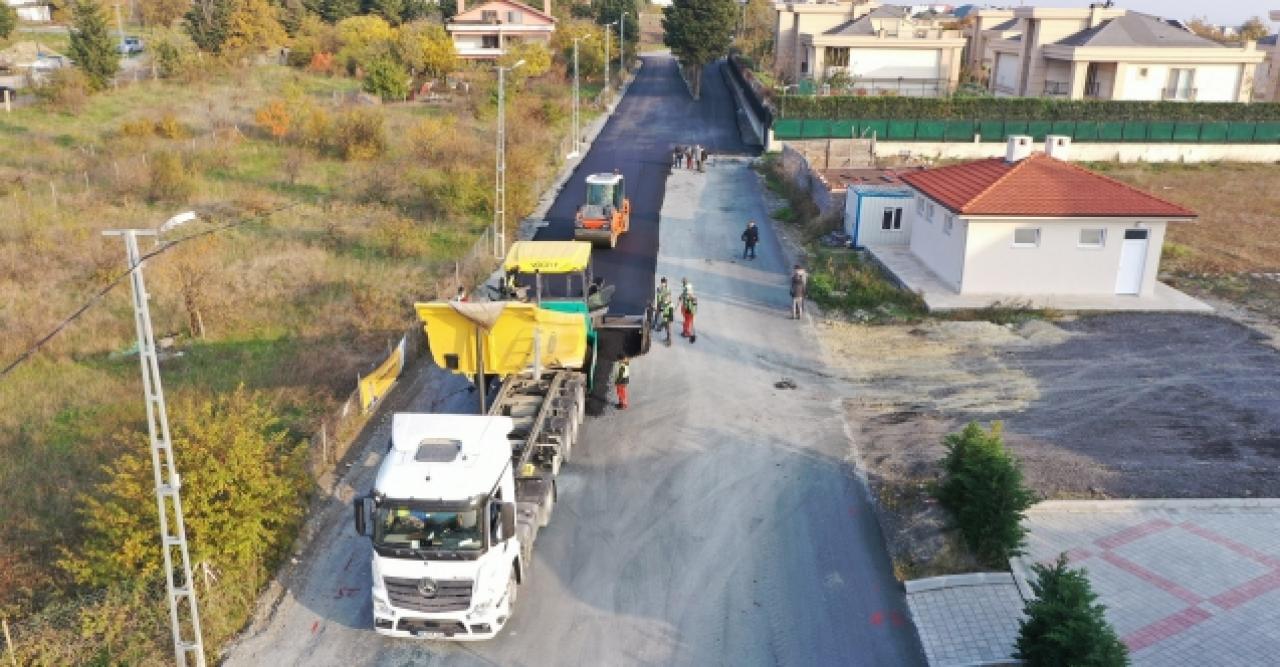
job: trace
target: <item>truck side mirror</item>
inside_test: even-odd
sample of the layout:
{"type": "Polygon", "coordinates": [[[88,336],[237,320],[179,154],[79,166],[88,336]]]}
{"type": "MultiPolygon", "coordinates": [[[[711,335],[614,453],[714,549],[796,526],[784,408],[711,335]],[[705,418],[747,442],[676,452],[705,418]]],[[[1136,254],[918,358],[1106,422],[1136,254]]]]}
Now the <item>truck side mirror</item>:
{"type": "Polygon", "coordinates": [[[375,506],[374,499],[369,496],[354,499],[353,504],[356,533],[362,536],[368,536],[369,530],[375,506]]]}
{"type": "Polygon", "coordinates": [[[500,517],[503,539],[509,539],[515,536],[516,532],[516,503],[502,503],[500,517]]]}

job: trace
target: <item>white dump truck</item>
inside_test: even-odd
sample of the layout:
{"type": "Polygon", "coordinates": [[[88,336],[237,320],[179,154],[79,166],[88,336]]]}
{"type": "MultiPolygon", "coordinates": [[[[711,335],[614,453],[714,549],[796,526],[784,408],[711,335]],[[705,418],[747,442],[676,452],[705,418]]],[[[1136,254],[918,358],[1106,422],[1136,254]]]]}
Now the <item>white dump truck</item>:
{"type": "Polygon", "coordinates": [[[587,377],[581,369],[585,347],[582,315],[551,312],[528,304],[434,304],[418,305],[433,341],[432,352],[442,366],[459,370],[522,368],[530,354],[539,360],[533,366],[506,376],[483,415],[398,413],[393,416],[391,442],[371,493],[354,501],[356,531],[371,538],[373,620],[375,631],[389,636],[481,641],[497,635],[511,617],[519,588],[529,575],[532,550],[539,529],[549,523],[556,499],[556,478],[562,464],[569,460],[585,411],[587,377]],[[541,366],[571,358],[573,368],[541,366]],[[466,323],[478,320],[483,326],[466,334],[466,323]]]}

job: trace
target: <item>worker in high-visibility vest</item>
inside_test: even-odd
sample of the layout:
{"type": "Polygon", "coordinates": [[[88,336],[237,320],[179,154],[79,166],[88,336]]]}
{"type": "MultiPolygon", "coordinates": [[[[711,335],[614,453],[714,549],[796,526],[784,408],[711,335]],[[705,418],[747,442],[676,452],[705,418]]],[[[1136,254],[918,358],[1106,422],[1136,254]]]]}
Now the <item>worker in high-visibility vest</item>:
{"type": "Polygon", "coordinates": [[[667,308],[671,306],[672,300],[671,290],[666,277],[664,276],[655,290],[655,312],[658,316],[654,318],[653,330],[660,330],[662,326],[662,322],[661,315],[667,308]]]}
{"type": "Polygon", "coordinates": [[[683,287],[682,292],[679,298],[681,313],[683,318],[682,337],[688,337],[691,343],[696,342],[696,335],[694,331],[693,323],[697,308],[697,299],[693,292],[693,285],[686,279],[682,279],[683,287]]]}
{"type": "Polygon", "coordinates": [[[629,368],[629,361],[624,354],[619,354],[617,358],[617,362],[615,366],[613,380],[618,398],[617,409],[627,409],[629,404],[628,389],[630,373],[629,368]]]}

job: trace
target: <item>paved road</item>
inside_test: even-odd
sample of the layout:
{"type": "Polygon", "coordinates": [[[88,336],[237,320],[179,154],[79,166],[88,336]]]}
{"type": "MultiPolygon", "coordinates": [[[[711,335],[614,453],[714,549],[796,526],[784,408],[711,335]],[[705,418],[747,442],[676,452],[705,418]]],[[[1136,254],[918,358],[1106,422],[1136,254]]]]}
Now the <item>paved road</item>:
{"type": "Polygon", "coordinates": [[[633,209],[630,232],[620,239],[617,249],[597,251],[594,256],[595,274],[618,286],[611,308],[614,313],[641,314],[650,299],[655,257],[658,245],[658,217],[663,201],[664,184],[669,171],[670,151],[673,145],[701,144],[715,154],[746,154],[751,149],[741,142],[733,98],[719,70],[721,63],[708,66],[704,73],[701,100],[692,100],[677,73],[675,61],[667,55],[644,56],[645,63],[619,107],[548,212],[547,221],[551,224],[537,235],[538,240],[572,239],[574,214],[585,198],[585,175],[618,169],[625,177],[633,209]]]}
{"type": "MultiPolygon", "coordinates": [[[[863,489],[849,469],[849,446],[837,400],[844,389],[826,375],[808,326],[786,319],[785,266],[772,233],[765,232],[760,260],[747,267],[727,261],[736,248],[737,226],[745,216],[763,219],[763,205],[753,175],[741,164],[723,164],[704,175],[680,170],[672,176],[664,207],[659,270],[674,277],[685,275],[701,286],[703,321],[697,345],[658,346],[633,366],[634,408],[587,421],[573,463],[562,472],[556,516],[539,538],[532,572],[512,620],[500,638],[476,645],[382,639],[370,630],[369,543],[353,534],[347,503],[337,499],[324,510],[315,544],[283,579],[288,591],[272,615],[229,652],[227,665],[733,665],[920,665],[921,655],[863,489]],[[776,390],[772,383],[784,375],[796,379],[797,390],[776,390]]],[[[434,371],[410,379],[395,410],[468,410],[464,381],[434,371]]],[[[641,101],[621,109],[620,126],[673,88],[658,59],[631,91],[641,101]]],[[[369,490],[387,434],[383,423],[345,481],[359,493],[369,490]]],[[[605,132],[606,143],[631,138],[605,132]]],[[[656,213],[649,234],[657,249],[656,213]]]]}

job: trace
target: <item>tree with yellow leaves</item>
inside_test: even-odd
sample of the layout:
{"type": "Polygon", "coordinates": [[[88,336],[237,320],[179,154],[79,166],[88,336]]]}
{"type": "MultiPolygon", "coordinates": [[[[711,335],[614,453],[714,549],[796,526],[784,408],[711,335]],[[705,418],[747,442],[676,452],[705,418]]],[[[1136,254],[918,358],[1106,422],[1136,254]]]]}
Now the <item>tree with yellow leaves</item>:
{"type": "Polygon", "coordinates": [[[279,20],[279,9],[267,0],[235,0],[228,21],[228,35],[223,47],[224,52],[241,55],[278,49],[288,43],[288,37],[279,20]]]}

